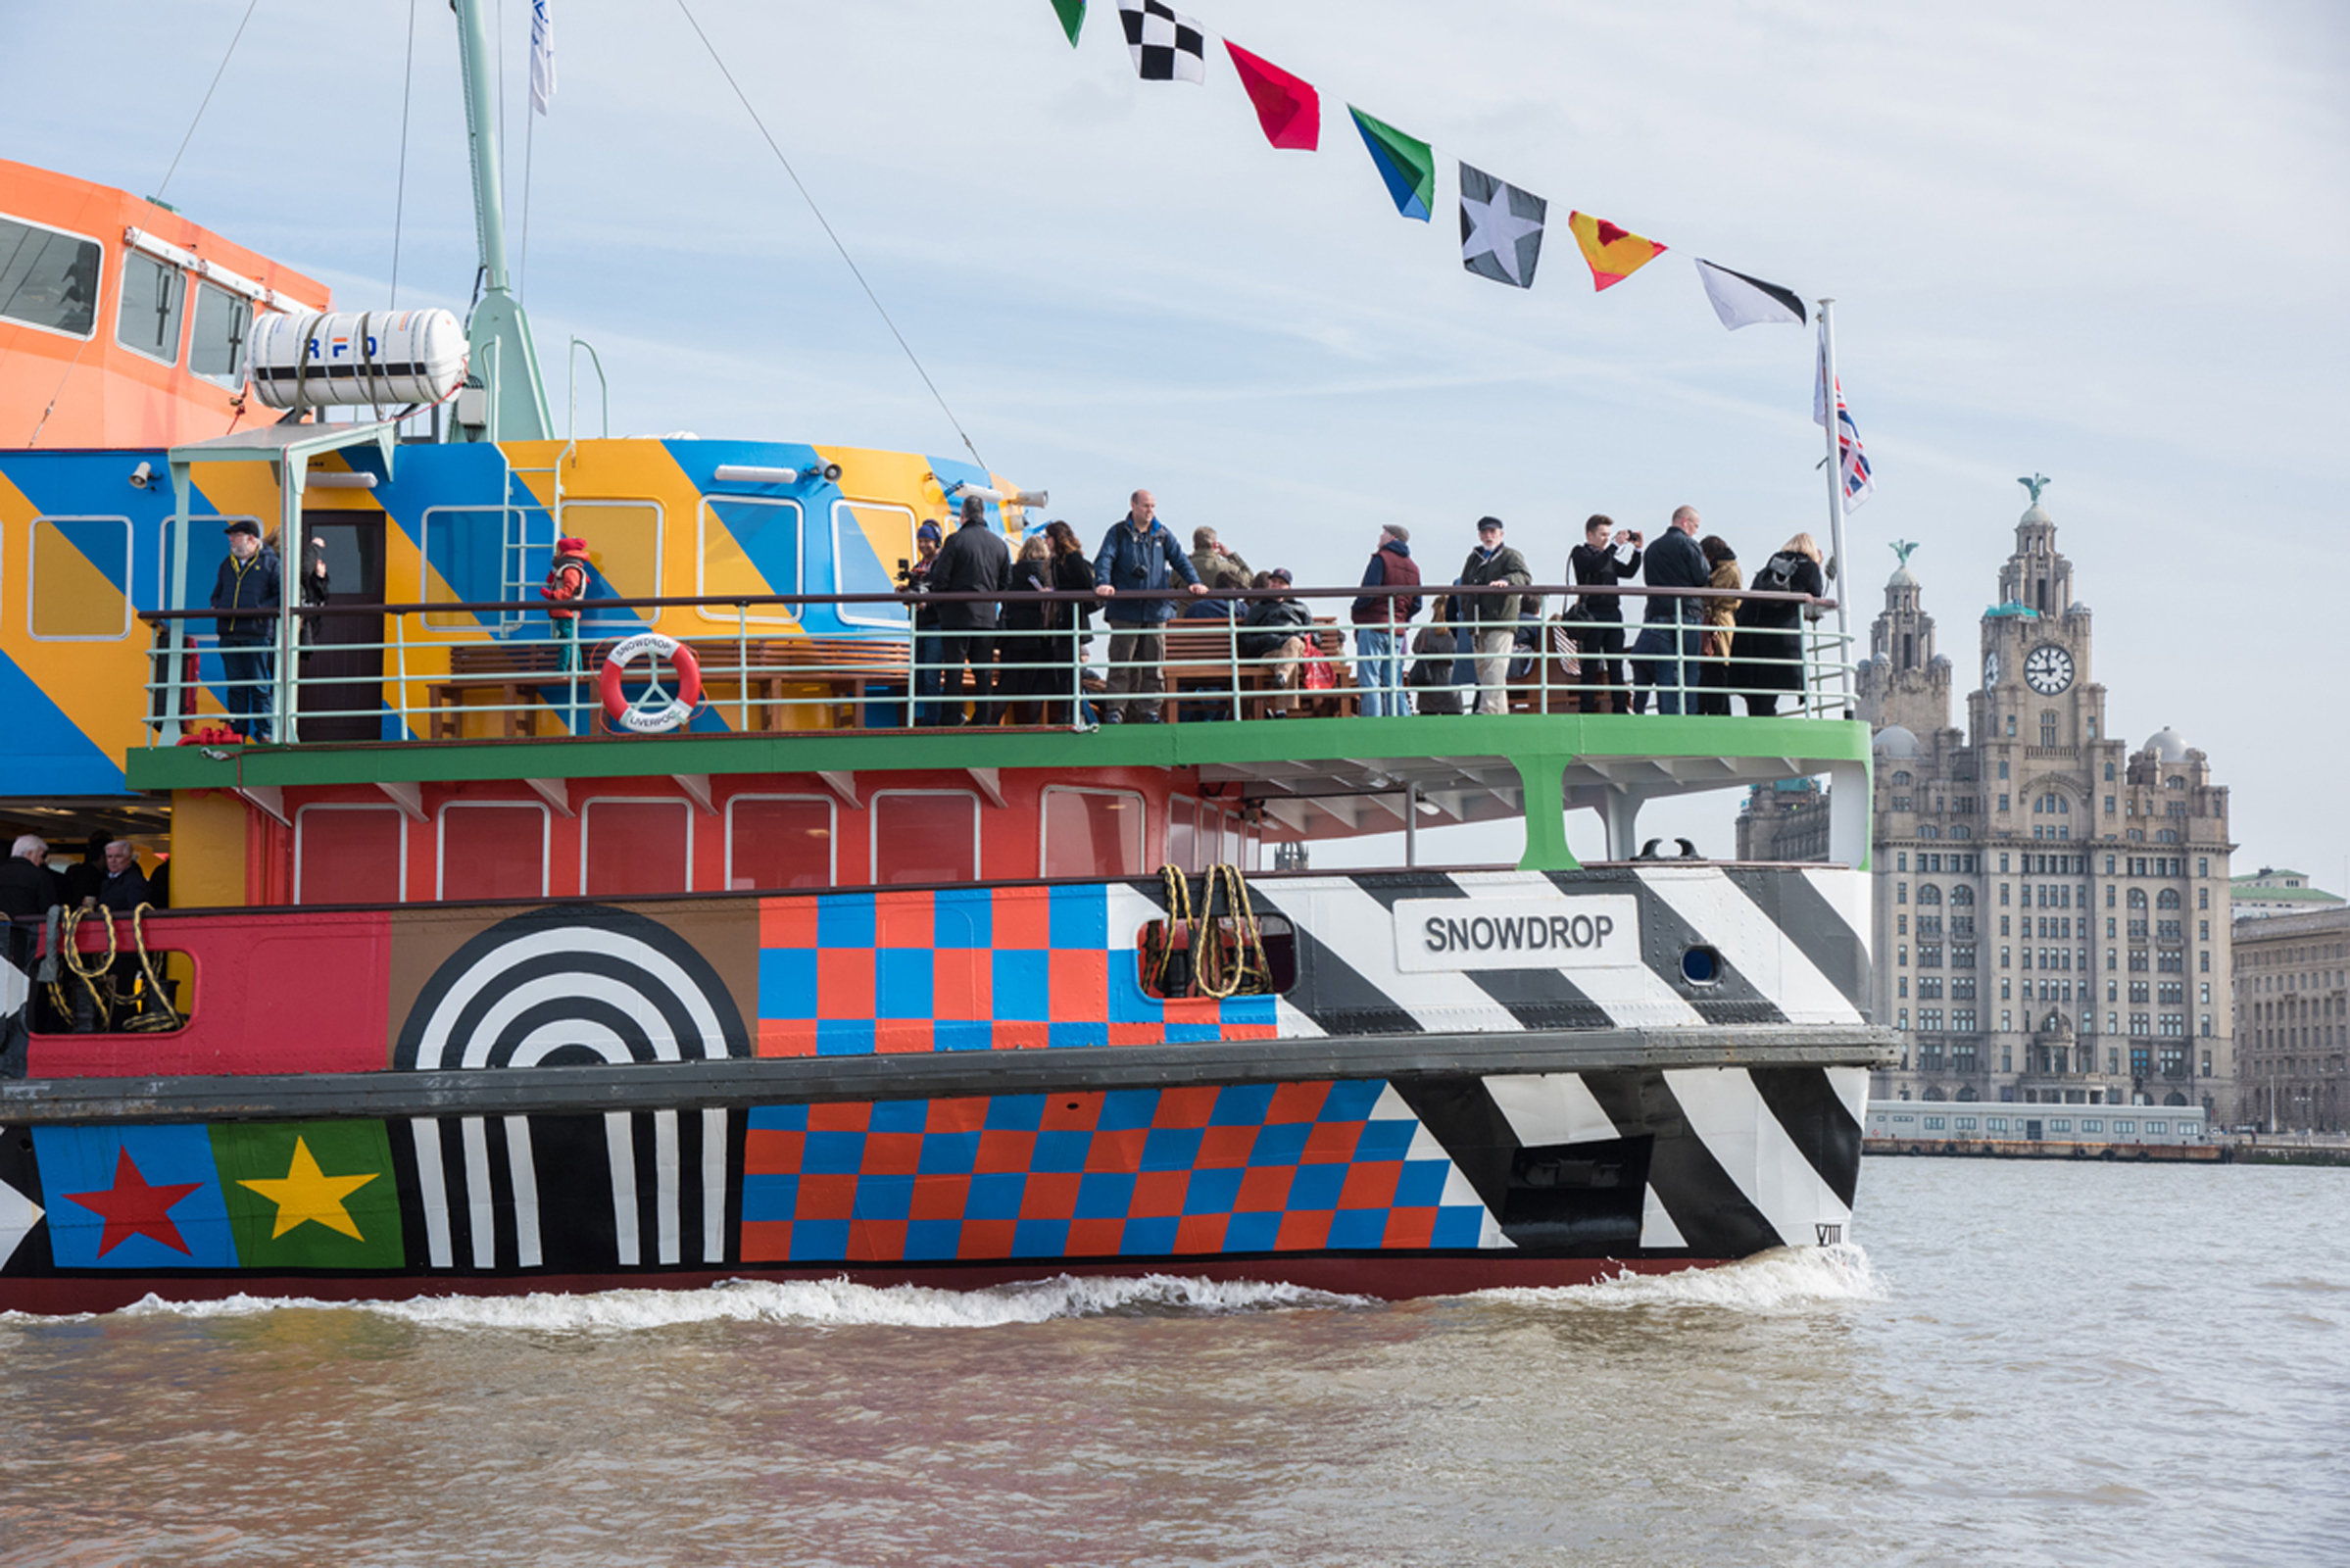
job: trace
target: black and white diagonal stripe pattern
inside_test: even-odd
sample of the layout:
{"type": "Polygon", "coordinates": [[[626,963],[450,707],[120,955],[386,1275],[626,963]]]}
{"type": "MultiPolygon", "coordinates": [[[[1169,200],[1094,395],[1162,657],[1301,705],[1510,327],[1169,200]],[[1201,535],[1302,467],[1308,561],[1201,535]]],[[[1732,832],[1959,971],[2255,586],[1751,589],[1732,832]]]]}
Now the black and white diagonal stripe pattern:
{"type": "Polygon", "coordinates": [[[1156,0],[1120,0],[1121,19],[1128,43],[1141,79],[1204,82],[1204,32],[1195,20],[1156,0]]]}
{"type": "MultiPolygon", "coordinates": [[[[1735,1025],[1861,1025],[1868,979],[1863,889],[1859,872],[1662,866],[1567,872],[1380,872],[1250,884],[1256,910],[1286,917],[1297,931],[1298,979],[1278,1004],[1283,1035],[1353,1035],[1735,1025]],[[1542,966],[1406,972],[1399,966],[1393,907],[1400,900],[1565,901],[1591,895],[1630,896],[1638,903],[1641,962],[1637,966],[1570,969],[1542,966]],[[1716,979],[1700,985],[1684,978],[1681,957],[1692,946],[1710,947],[1722,959],[1716,979]]],[[[1158,917],[1154,884],[1112,889],[1113,926],[1158,917]]]]}

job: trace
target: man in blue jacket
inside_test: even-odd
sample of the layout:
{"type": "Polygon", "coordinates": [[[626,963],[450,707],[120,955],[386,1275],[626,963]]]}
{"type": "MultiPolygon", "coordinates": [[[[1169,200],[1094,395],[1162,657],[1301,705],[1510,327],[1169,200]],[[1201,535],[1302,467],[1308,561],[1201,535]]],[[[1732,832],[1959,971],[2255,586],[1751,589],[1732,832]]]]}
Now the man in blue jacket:
{"type": "Polygon", "coordinates": [[[1097,595],[1111,602],[1103,610],[1111,628],[1108,649],[1109,667],[1101,720],[1108,725],[1124,722],[1129,710],[1137,722],[1159,722],[1164,689],[1162,671],[1165,623],[1175,615],[1173,600],[1138,597],[1121,602],[1115,596],[1168,590],[1181,580],[1195,597],[1208,591],[1171,533],[1156,521],[1154,497],[1144,489],[1131,497],[1129,514],[1109,530],[1095,562],[1097,595]]]}
{"type": "MultiPolygon", "coordinates": [[[[1644,710],[1647,690],[1654,688],[1657,712],[1675,716],[1684,711],[1684,692],[1695,670],[1690,662],[1697,655],[1703,600],[1654,593],[1647,599],[1643,628],[1632,649],[1635,712],[1644,710]]],[[[1706,588],[1711,570],[1695,538],[1701,524],[1694,507],[1683,506],[1674,513],[1669,527],[1647,551],[1642,579],[1652,589],[1706,588]]]]}
{"type": "MultiPolygon", "coordinates": [[[[270,740],[275,648],[279,629],[275,617],[250,614],[220,617],[216,626],[226,685],[224,694],[233,731],[265,745],[270,740]]],[[[281,603],[281,567],[278,554],[265,546],[259,523],[240,518],[226,525],[229,554],[220,564],[209,607],[217,611],[277,611],[281,603]]]]}

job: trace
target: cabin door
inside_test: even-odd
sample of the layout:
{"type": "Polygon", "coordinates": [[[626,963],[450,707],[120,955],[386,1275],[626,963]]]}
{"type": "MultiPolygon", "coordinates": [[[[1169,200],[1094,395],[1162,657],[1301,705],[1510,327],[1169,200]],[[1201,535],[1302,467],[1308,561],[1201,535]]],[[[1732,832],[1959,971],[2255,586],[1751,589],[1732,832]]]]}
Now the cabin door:
{"type": "MultiPolygon", "coordinates": [[[[382,738],[382,687],[384,664],[384,519],[382,514],[340,512],[305,513],[304,537],[321,548],[328,571],[330,613],[315,616],[309,642],[300,655],[299,736],[305,742],[375,741],[382,738]]],[[[300,564],[306,570],[314,555],[300,564]]]]}

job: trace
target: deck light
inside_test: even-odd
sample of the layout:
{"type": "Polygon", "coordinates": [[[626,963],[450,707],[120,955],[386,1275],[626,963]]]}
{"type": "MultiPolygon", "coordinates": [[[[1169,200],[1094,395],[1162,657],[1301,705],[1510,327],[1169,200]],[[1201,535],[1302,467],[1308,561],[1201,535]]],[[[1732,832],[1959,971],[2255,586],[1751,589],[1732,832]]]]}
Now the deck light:
{"type": "Polygon", "coordinates": [[[789,467],[736,465],[719,465],[714,471],[714,479],[721,484],[766,484],[789,485],[798,483],[803,476],[801,470],[789,467]]]}
{"type": "Polygon", "coordinates": [[[377,484],[377,476],[370,472],[359,471],[337,471],[311,474],[306,481],[308,487],[314,489],[341,489],[373,490],[377,484]]]}

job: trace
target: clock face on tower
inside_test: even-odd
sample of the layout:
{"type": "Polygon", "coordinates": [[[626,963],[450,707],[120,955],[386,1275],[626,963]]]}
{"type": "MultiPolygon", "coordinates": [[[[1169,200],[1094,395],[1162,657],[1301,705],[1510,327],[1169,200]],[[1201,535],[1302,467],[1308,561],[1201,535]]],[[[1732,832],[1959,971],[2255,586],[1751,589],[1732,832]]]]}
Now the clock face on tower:
{"type": "Polygon", "coordinates": [[[2060,694],[2070,686],[2074,677],[2074,662],[2066,649],[2053,645],[2041,645],[2027,656],[2023,666],[2026,682],[2035,692],[2047,697],[2060,694]]]}
{"type": "Polygon", "coordinates": [[[1997,685],[2001,663],[1996,650],[1985,653],[1983,664],[1983,684],[1987,688],[1997,685]]]}

